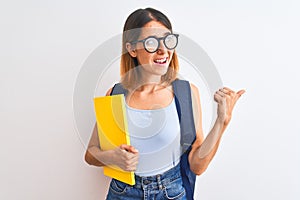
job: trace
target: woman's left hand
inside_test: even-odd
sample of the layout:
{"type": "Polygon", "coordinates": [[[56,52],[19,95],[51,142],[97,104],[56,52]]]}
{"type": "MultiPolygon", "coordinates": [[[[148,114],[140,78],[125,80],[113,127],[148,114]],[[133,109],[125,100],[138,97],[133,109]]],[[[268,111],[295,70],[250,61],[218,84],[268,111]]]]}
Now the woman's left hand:
{"type": "Polygon", "coordinates": [[[230,122],[232,116],[232,112],[235,105],[237,101],[241,96],[241,95],[245,93],[245,90],[240,90],[237,92],[234,91],[227,87],[223,87],[222,89],[217,90],[214,96],[214,100],[218,103],[218,109],[217,113],[219,118],[223,121],[225,126],[230,122]]]}

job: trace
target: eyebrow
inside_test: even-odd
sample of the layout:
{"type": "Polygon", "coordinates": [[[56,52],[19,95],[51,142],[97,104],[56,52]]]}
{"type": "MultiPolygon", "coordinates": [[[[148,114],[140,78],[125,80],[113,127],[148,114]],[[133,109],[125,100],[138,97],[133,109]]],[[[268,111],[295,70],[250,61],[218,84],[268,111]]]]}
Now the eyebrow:
{"type": "Polygon", "coordinates": [[[171,31],[167,31],[169,32],[165,32],[164,35],[165,36],[173,32],[171,31]]]}
{"type": "MultiPolygon", "coordinates": [[[[172,31],[168,31],[166,32],[161,36],[163,37],[169,34],[172,34],[172,31]]],[[[147,38],[153,36],[159,38],[159,36],[155,34],[152,34],[144,38],[147,38]]]]}

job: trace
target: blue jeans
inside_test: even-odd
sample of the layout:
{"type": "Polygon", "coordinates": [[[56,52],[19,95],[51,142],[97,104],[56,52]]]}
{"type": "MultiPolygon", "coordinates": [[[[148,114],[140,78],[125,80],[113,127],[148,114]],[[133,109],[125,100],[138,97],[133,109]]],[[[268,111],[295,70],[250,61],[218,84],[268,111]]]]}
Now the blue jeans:
{"type": "Polygon", "coordinates": [[[114,179],[111,181],[108,194],[106,199],[109,200],[166,200],[170,199],[177,200],[186,200],[185,190],[182,184],[180,169],[180,163],[178,165],[162,174],[154,176],[142,177],[135,175],[136,185],[132,186],[114,179]]]}

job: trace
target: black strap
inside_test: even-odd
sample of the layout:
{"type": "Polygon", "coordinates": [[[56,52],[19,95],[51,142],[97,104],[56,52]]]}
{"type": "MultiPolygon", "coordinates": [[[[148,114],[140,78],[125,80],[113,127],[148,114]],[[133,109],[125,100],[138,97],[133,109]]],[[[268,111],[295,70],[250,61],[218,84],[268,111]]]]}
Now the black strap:
{"type": "Polygon", "coordinates": [[[113,87],[110,95],[114,95],[123,94],[126,96],[128,92],[126,89],[124,89],[122,85],[120,84],[122,83],[118,83],[113,86],[113,87]]]}
{"type": "Polygon", "coordinates": [[[181,133],[181,143],[183,152],[187,151],[189,149],[196,138],[196,134],[194,122],[192,103],[191,92],[190,83],[184,80],[180,80],[176,79],[172,84],[174,92],[177,111],[180,123],[181,133]]]}
{"type": "Polygon", "coordinates": [[[174,92],[177,111],[180,122],[181,134],[181,144],[183,152],[180,161],[180,166],[183,184],[186,191],[187,200],[194,200],[194,192],[196,179],[196,175],[191,171],[189,163],[188,158],[192,143],[196,140],[196,134],[194,122],[191,91],[190,84],[188,81],[180,80],[175,80],[172,84],[174,92]]]}

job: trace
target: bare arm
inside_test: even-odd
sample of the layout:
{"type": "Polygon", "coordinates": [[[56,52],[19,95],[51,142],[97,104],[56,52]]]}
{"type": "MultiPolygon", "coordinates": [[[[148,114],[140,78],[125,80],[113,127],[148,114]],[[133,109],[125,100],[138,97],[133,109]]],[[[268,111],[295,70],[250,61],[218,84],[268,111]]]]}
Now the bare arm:
{"type": "MultiPolygon", "coordinates": [[[[98,137],[97,124],[95,123],[91,138],[89,142],[87,150],[85,156],[85,160],[88,164],[96,166],[114,165],[118,166],[124,170],[129,171],[133,171],[137,168],[136,167],[138,160],[138,152],[133,146],[127,145],[124,144],[111,150],[106,150],[104,151],[100,149],[100,146],[98,137]]],[[[111,91],[111,88],[106,94],[106,96],[110,95],[111,91]]]]}
{"type": "Polygon", "coordinates": [[[191,85],[193,97],[193,107],[195,119],[196,133],[196,140],[193,145],[191,151],[189,155],[189,161],[191,169],[195,174],[199,175],[203,173],[207,168],[209,164],[215,155],[217,150],[219,146],[220,141],[223,134],[230,121],[233,108],[238,98],[246,91],[242,90],[236,93],[228,88],[221,89],[214,94],[214,99],[218,104],[218,115],[213,127],[205,139],[204,139],[202,127],[202,118],[199,93],[197,88],[193,85],[191,85]]]}

